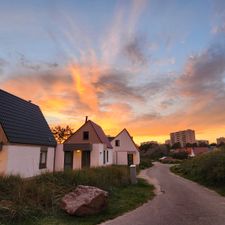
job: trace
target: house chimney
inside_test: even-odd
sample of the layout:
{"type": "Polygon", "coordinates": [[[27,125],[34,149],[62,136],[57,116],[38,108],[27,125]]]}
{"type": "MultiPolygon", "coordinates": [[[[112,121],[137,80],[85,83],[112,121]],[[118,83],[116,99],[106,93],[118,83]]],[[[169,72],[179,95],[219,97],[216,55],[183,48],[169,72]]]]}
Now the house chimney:
{"type": "Polygon", "coordinates": [[[88,120],[88,116],[86,116],[85,119],[85,124],[88,120]]]}

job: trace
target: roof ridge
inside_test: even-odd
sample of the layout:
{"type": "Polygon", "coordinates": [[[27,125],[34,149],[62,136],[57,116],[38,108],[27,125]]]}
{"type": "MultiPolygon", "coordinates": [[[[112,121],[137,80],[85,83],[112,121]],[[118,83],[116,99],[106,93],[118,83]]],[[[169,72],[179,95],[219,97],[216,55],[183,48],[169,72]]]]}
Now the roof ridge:
{"type": "Polygon", "coordinates": [[[132,137],[126,128],[123,128],[114,138],[113,140],[119,136],[123,131],[125,131],[134,145],[137,150],[140,151],[138,147],[137,146],[137,145],[134,141],[132,137]]]}
{"type": "Polygon", "coordinates": [[[101,142],[101,143],[105,143],[106,144],[108,148],[112,148],[110,141],[109,142],[108,138],[105,133],[101,126],[100,126],[94,122],[90,120],[86,121],[89,122],[90,122],[90,123],[99,139],[101,142]],[[95,129],[98,128],[102,134],[99,134],[99,131],[95,129]],[[103,136],[103,137],[100,136],[104,135],[103,136]]]}
{"type": "Polygon", "coordinates": [[[30,101],[32,100],[26,100],[22,98],[17,96],[14,94],[12,94],[2,89],[0,89],[0,92],[4,92],[4,93],[9,95],[20,100],[33,105],[39,108],[39,106],[38,105],[33,103],[33,102],[30,101]]]}

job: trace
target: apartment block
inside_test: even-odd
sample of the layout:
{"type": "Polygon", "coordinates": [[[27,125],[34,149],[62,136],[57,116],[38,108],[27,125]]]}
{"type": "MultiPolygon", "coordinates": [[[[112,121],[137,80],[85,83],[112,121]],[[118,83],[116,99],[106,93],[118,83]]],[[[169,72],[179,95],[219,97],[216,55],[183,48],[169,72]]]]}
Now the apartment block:
{"type": "Polygon", "coordinates": [[[185,147],[187,143],[194,144],[192,143],[196,143],[195,135],[195,131],[190,129],[186,129],[188,130],[179,131],[171,133],[170,132],[170,137],[171,145],[175,144],[176,143],[180,143],[181,147],[185,147]]]}

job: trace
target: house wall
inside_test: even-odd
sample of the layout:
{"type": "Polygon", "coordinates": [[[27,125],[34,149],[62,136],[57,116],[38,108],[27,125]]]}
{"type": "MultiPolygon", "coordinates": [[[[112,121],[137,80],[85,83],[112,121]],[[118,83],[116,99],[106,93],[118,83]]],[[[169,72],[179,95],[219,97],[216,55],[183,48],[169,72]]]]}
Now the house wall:
{"type": "Polygon", "coordinates": [[[127,165],[128,163],[128,154],[133,154],[133,162],[135,165],[139,165],[140,161],[139,154],[138,154],[135,152],[118,152],[118,151],[114,153],[115,155],[115,157],[114,164],[121,165],[127,165]]]}
{"type": "Polygon", "coordinates": [[[113,158],[112,149],[108,149],[104,144],[93,144],[93,149],[91,153],[91,167],[103,166],[112,165],[113,161],[113,158]],[[103,161],[104,162],[103,158],[104,156],[104,149],[107,153],[108,150],[108,159],[109,159],[107,163],[107,159],[104,165],[103,161]]]}
{"type": "Polygon", "coordinates": [[[55,164],[55,171],[63,171],[64,169],[64,157],[63,144],[58,144],[56,148],[55,164]]]}
{"type": "Polygon", "coordinates": [[[54,161],[54,148],[52,147],[48,147],[47,160],[47,168],[45,169],[39,169],[40,151],[40,146],[15,145],[8,145],[8,158],[6,172],[8,174],[14,174],[14,175],[18,174],[22,176],[23,177],[30,177],[41,174],[41,173],[49,171],[49,172],[53,171],[54,161]]]}
{"type": "Polygon", "coordinates": [[[109,162],[108,160],[107,165],[112,165],[113,163],[113,150],[111,149],[107,149],[109,153],[109,162]]]}
{"type": "Polygon", "coordinates": [[[103,155],[104,145],[102,144],[94,144],[92,145],[91,158],[91,167],[97,167],[103,165],[103,155]]]}
{"type": "Polygon", "coordinates": [[[91,144],[96,143],[100,143],[100,141],[94,130],[94,129],[91,125],[90,123],[87,123],[82,127],[66,141],[64,142],[67,143],[89,143],[91,144]],[[89,131],[89,139],[87,140],[83,140],[83,132],[85,131],[89,131]]]}
{"type": "Polygon", "coordinates": [[[118,161],[114,164],[121,165],[127,165],[128,164],[127,157],[127,152],[117,152],[119,151],[115,152],[117,160],[118,161]]]}
{"type": "Polygon", "coordinates": [[[116,164],[122,165],[126,165],[128,164],[127,155],[128,153],[133,154],[133,156],[134,164],[138,165],[140,162],[140,156],[139,152],[136,147],[126,130],[125,130],[119,134],[116,138],[111,141],[111,143],[113,147],[113,163],[116,164]],[[115,146],[115,144],[116,140],[120,140],[120,146],[115,146]]]}
{"type": "Polygon", "coordinates": [[[0,126],[0,143],[3,142],[3,144],[7,143],[7,138],[5,134],[1,125],[0,126]]]}
{"type": "Polygon", "coordinates": [[[4,175],[6,172],[7,167],[8,153],[8,146],[6,145],[5,144],[0,152],[0,175],[4,175]]]}

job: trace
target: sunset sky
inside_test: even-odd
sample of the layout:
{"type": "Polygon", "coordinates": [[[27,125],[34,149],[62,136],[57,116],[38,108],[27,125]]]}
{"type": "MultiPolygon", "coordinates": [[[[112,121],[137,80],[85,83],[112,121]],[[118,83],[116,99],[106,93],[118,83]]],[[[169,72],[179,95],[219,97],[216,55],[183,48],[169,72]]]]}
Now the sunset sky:
{"type": "Polygon", "coordinates": [[[118,1],[108,0],[30,0],[24,1],[0,0],[0,88],[39,105],[50,125],[71,125],[75,130],[83,124],[86,115],[92,120],[102,126],[106,134],[115,135],[125,126],[138,144],[143,141],[156,140],[162,142],[169,137],[170,132],[186,129],[195,129],[197,139],[208,139],[213,143],[217,137],[225,136],[225,0],[219,0],[145,0],[122,0],[118,1]]]}

